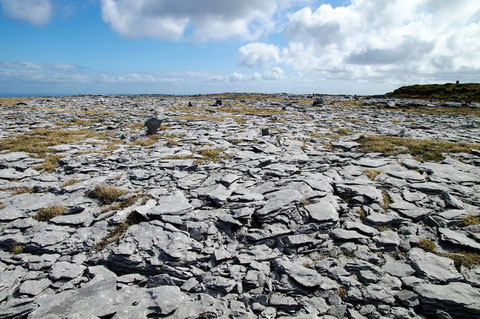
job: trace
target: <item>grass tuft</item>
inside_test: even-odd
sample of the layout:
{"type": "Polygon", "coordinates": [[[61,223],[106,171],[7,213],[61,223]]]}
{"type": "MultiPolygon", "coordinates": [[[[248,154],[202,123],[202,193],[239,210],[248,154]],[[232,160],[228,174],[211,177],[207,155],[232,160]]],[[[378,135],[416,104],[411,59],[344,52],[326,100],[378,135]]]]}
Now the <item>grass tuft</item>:
{"type": "Polygon", "coordinates": [[[103,204],[111,204],[115,202],[122,196],[128,192],[126,191],[112,186],[98,185],[94,188],[94,189],[86,193],[88,197],[100,200],[103,204]]]}
{"type": "Polygon", "coordinates": [[[480,219],[472,215],[465,216],[462,220],[464,224],[464,225],[468,226],[475,225],[480,225],[480,219]]]}
{"type": "Polygon", "coordinates": [[[388,194],[384,192],[383,195],[383,199],[384,203],[382,207],[385,212],[388,210],[391,203],[391,199],[389,195],[388,194]]]}
{"type": "Polygon", "coordinates": [[[41,208],[35,216],[34,219],[38,221],[46,222],[52,218],[61,215],[66,211],[66,207],[64,206],[56,205],[46,208],[41,208]]]}
{"type": "Polygon", "coordinates": [[[80,179],[74,178],[72,179],[71,179],[67,181],[61,185],[61,188],[65,188],[65,187],[73,185],[83,181],[83,179],[80,179]]]}
{"type": "Polygon", "coordinates": [[[122,210],[133,205],[138,200],[146,196],[144,195],[138,195],[131,197],[124,200],[116,204],[111,205],[103,209],[102,209],[101,213],[104,213],[115,210],[122,210]]]}
{"type": "Polygon", "coordinates": [[[20,254],[24,252],[24,246],[22,245],[15,245],[11,248],[11,252],[15,255],[16,255],[20,254]]]}
{"type": "Polygon", "coordinates": [[[125,221],[115,226],[113,230],[108,233],[94,248],[96,251],[100,251],[104,249],[108,245],[112,243],[116,242],[123,236],[130,226],[138,224],[143,220],[142,216],[136,213],[131,213],[125,221]]]}
{"type": "Polygon", "coordinates": [[[367,177],[372,181],[374,181],[376,177],[382,173],[382,171],[378,170],[370,169],[366,169],[364,172],[367,177]]]}
{"type": "Polygon", "coordinates": [[[434,253],[435,251],[435,243],[432,241],[428,239],[424,238],[423,240],[422,238],[418,244],[418,247],[424,250],[424,251],[434,253]]]}
{"type": "Polygon", "coordinates": [[[53,155],[48,157],[47,157],[43,163],[42,164],[35,167],[33,168],[37,170],[42,170],[46,172],[51,172],[55,170],[58,166],[58,160],[64,157],[60,155],[53,155]]]}
{"type": "Polygon", "coordinates": [[[222,160],[222,159],[226,159],[226,156],[221,156],[221,153],[225,151],[225,149],[221,149],[207,148],[206,149],[202,149],[198,150],[198,153],[203,156],[204,159],[209,161],[218,162],[222,160]]]}
{"type": "Polygon", "coordinates": [[[33,193],[33,188],[31,187],[17,187],[19,188],[14,188],[12,192],[12,195],[16,195],[28,193],[33,193]]]}

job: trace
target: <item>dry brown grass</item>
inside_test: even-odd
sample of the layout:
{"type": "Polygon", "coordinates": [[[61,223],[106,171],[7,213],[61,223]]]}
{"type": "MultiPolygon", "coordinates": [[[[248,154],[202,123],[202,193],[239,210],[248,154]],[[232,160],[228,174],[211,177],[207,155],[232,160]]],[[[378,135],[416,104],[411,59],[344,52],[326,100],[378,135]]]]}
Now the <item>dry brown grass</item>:
{"type": "Polygon", "coordinates": [[[226,156],[222,156],[221,153],[225,151],[225,149],[205,148],[207,149],[201,149],[197,151],[199,153],[198,154],[202,155],[204,160],[206,160],[214,162],[218,162],[224,159],[228,159],[227,158],[226,156]]]}
{"type": "Polygon", "coordinates": [[[136,203],[139,199],[146,197],[146,195],[137,195],[132,197],[131,197],[124,200],[116,204],[111,205],[102,209],[101,213],[103,213],[115,210],[122,210],[131,206],[136,203]]]}
{"type": "Polygon", "coordinates": [[[52,218],[61,215],[66,211],[66,207],[64,206],[57,205],[45,208],[41,208],[35,216],[34,219],[38,221],[46,222],[52,218]]]}
{"type": "Polygon", "coordinates": [[[12,195],[16,195],[28,193],[33,193],[33,188],[31,187],[19,187],[15,188],[12,188],[12,195]]]}
{"type": "Polygon", "coordinates": [[[112,243],[117,242],[123,236],[130,226],[140,223],[142,221],[138,214],[131,213],[125,221],[115,226],[114,229],[109,232],[94,248],[96,251],[100,251],[104,249],[108,245],[112,243]]]}
{"type": "Polygon", "coordinates": [[[0,203],[0,210],[5,208],[5,205],[2,203],[0,203]]]}
{"type": "Polygon", "coordinates": [[[115,202],[122,196],[127,193],[127,191],[117,188],[113,186],[97,185],[94,189],[86,193],[88,197],[100,200],[103,204],[111,204],[115,202]]]}
{"type": "Polygon", "coordinates": [[[38,170],[42,170],[48,172],[54,171],[58,166],[58,160],[64,157],[60,155],[53,155],[48,157],[47,157],[44,162],[40,165],[34,167],[34,169],[38,170]]]}
{"type": "Polygon", "coordinates": [[[136,140],[131,143],[132,145],[141,146],[150,146],[158,142],[158,140],[160,137],[160,135],[152,135],[147,138],[149,139],[142,139],[136,140]]]}
{"type": "Polygon", "coordinates": [[[71,179],[67,181],[61,185],[61,188],[65,188],[65,187],[73,185],[83,181],[83,179],[80,179],[74,178],[72,179],[71,179]]]}
{"type": "Polygon", "coordinates": [[[378,170],[370,169],[366,169],[364,172],[367,177],[371,180],[374,181],[376,177],[382,173],[382,171],[378,170]]]}
{"type": "Polygon", "coordinates": [[[423,238],[423,240],[422,238],[418,244],[418,247],[424,250],[424,251],[434,253],[435,251],[435,243],[429,239],[423,238]]]}
{"type": "Polygon", "coordinates": [[[462,220],[464,224],[464,225],[468,226],[475,225],[480,225],[480,219],[478,217],[471,215],[465,216],[462,220]]]}
{"type": "Polygon", "coordinates": [[[93,137],[102,139],[106,138],[106,134],[86,129],[74,130],[58,130],[43,128],[38,128],[24,134],[8,136],[0,141],[0,150],[7,150],[12,152],[21,151],[42,157],[46,156],[46,154],[53,152],[49,147],[57,145],[72,143],[84,140],[93,137]]]}
{"type": "Polygon", "coordinates": [[[443,153],[471,153],[471,148],[478,149],[480,150],[480,145],[476,144],[459,142],[461,143],[426,140],[420,140],[397,137],[383,136],[362,136],[356,141],[361,144],[360,151],[367,153],[374,152],[379,152],[387,155],[410,154],[417,157],[421,160],[426,161],[440,161],[444,159],[443,153]]]}

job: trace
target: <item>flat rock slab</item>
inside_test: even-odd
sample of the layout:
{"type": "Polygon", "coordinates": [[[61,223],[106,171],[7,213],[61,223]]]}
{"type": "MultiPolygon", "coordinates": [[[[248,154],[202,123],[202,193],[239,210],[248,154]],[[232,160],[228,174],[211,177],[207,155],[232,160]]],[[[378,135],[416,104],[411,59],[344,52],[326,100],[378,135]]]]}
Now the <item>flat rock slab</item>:
{"type": "Polygon", "coordinates": [[[443,240],[452,244],[469,248],[471,249],[480,250],[480,243],[473,239],[466,236],[465,234],[451,230],[447,228],[439,228],[438,231],[441,236],[442,240],[443,240]]]}
{"type": "Polygon", "coordinates": [[[163,215],[181,215],[191,211],[193,207],[182,192],[178,191],[173,194],[169,196],[162,197],[158,200],[158,204],[146,213],[146,216],[151,219],[156,219],[163,215]]]}
{"type": "Polygon", "coordinates": [[[305,206],[305,208],[308,212],[313,221],[321,223],[328,222],[336,222],[339,220],[339,216],[337,210],[330,197],[323,197],[319,202],[305,206]]]}
{"type": "Polygon", "coordinates": [[[292,278],[297,282],[303,286],[310,288],[319,287],[325,280],[325,278],[319,274],[316,270],[305,267],[291,262],[287,260],[281,259],[276,259],[275,264],[276,270],[286,274],[292,278]]]}
{"type": "Polygon", "coordinates": [[[430,253],[418,248],[414,248],[408,253],[408,257],[412,264],[415,269],[424,277],[435,283],[440,283],[452,281],[459,280],[463,278],[458,272],[455,268],[453,260],[430,253]]]}
{"type": "Polygon", "coordinates": [[[446,285],[426,284],[422,284],[416,287],[414,290],[420,297],[421,301],[421,307],[426,311],[432,314],[439,310],[447,312],[452,318],[480,318],[480,290],[464,283],[457,282],[453,282],[446,285]]]}
{"type": "Polygon", "coordinates": [[[255,213],[262,216],[263,216],[281,209],[287,206],[295,203],[299,203],[302,198],[302,194],[298,191],[293,189],[285,189],[276,192],[265,195],[266,202],[264,206],[255,213]]]}

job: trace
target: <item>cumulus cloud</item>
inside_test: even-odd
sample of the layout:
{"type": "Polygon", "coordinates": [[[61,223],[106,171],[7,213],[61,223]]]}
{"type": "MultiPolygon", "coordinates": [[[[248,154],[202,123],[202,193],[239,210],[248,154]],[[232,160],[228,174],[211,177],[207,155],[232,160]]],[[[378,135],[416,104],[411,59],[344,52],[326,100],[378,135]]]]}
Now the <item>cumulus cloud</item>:
{"type": "Polygon", "coordinates": [[[265,61],[272,61],[292,67],[300,71],[312,72],[328,78],[369,79],[382,79],[396,77],[407,77],[411,80],[431,79],[435,80],[455,80],[448,77],[469,77],[475,70],[480,72],[480,2],[476,0],[461,0],[457,1],[441,0],[401,0],[383,1],[353,0],[348,5],[334,8],[328,4],[321,5],[315,9],[308,7],[297,10],[289,16],[284,28],[284,34],[288,41],[287,45],[279,49],[279,57],[271,53],[267,55],[265,48],[271,48],[265,43],[261,46],[248,44],[239,49],[240,63],[247,66],[260,65],[265,61]]]}
{"type": "Polygon", "coordinates": [[[52,14],[52,5],[50,0],[0,0],[0,3],[5,14],[15,19],[21,20],[36,25],[43,25],[47,23],[50,19],[52,14]]]}
{"type": "Polygon", "coordinates": [[[240,1],[208,0],[197,1],[183,0],[166,0],[162,1],[150,0],[139,0],[135,1],[125,0],[102,0],[102,18],[116,31],[127,38],[150,37],[166,40],[181,40],[190,27],[192,31],[191,37],[193,41],[202,42],[213,40],[222,40],[234,37],[250,40],[255,39],[272,29],[273,25],[272,17],[277,10],[276,0],[244,0],[240,1]]]}
{"type": "Polygon", "coordinates": [[[239,58],[239,64],[245,66],[249,67],[258,66],[264,66],[270,63],[278,63],[280,60],[279,48],[273,44],[269,44],[265,43],[256,42],[254,43],[250,43],[246,45],[239,48],[240,57],[239,58]]]}

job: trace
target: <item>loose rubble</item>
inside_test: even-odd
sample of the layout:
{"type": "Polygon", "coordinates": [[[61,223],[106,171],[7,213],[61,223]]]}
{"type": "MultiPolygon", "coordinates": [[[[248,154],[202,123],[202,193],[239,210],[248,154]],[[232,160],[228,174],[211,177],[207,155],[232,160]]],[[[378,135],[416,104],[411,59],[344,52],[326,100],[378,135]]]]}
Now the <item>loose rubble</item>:
{"type": "Polygon", "coordinates": [[[226,94],[210,96],[107,96],[35,97],[15,102],[1,101],[0,146],[0,318],[403,318],[480,318],[480,130],[480,117],[440,111],[462,106],[454,104],[373,97],[226,94]],[[361,136],[382,136],[469,144],[458,153],[445,152],[440,161],[424,160],[401,146],[396,154],[363,151],[361,136]],[[106,186],[102,192],[92,196],[93,189],[106,186]],[[435,113],[421,111],[428,108],[441,110],[435,113]]]}

